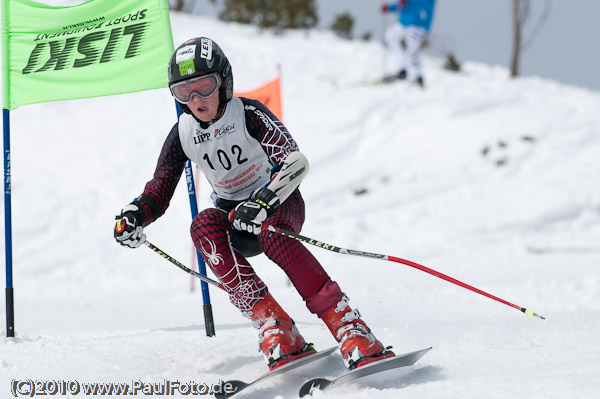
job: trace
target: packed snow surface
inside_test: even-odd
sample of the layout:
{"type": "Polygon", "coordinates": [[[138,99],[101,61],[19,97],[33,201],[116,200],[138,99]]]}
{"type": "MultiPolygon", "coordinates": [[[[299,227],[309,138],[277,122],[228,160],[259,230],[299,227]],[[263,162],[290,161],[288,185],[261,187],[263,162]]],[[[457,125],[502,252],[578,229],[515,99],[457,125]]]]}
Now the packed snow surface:
{"type": "MultiPolygon", "coordinates": [[[[424,59],[426,90],[401,82],[388,85],[373,84],[385,71],[386,54],[379,43],[341,40],[325,32],[285,32],[277,36],[256,28],[174,13],[171,17],[175,44],[200,35],[212,37],[225,50],[233,67],[236,90],[250,90],[275,77],[281,65],[284,121],[312,166],[301,187],[308,209],[304,235],[338,246],[409,259],[545,316],[547,320],[530,319],[519,311],[408,266],[309,248],[352,300],[379,339],[399,353],[433,347],[415,366],[322,393],[327,398],[558,398],[593,398],[600,388],[600,93],[533,77],[510,80],[504,67],[465,62],[459,74],[442,69],[442,59],[424,59]]],[[[152,175],[162,143],[176,119],[174,104],[167,88],[125,95],[23,106],[11,113],[13,238],[17,343],[0,342],[0,397],[10,397],[13,380],[143,383],[174,381],[212,384],[225,379],[253,380],[267,369],[257,349],[257,332],[219,290],[211,289],[217,336],[206,337],[199,283],[145,247],[133,250],[116,245],[112,236],[115,214],[138,194],[152,175]]],[[[306,339],[322,349],[336,344],[324,325],[308,311],[283,272],[262,255],[250,260],[306,339]]],[[[193,265],[189,202],[183,177],[166,214],[145,230],[150,241],[185,264],[193,265]]],[[[338,376],[345,370],[338,353],[313,365],[265,382],[239,397],[294,398],[302,382],[315,376],[338,376]]],[[[210,206],[206,179],[198,177],[200,209],[210,206]]],[[[5,319],[5,303],[1,303],[0,318],[5,319]]]]}

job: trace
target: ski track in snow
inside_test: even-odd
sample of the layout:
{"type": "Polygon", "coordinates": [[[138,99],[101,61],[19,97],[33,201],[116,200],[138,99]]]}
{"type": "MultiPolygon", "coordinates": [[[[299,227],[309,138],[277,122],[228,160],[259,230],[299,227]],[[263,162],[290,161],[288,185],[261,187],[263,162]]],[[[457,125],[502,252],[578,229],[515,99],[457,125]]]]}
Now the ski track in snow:
{"type": "MultiPolygon", "coordinates": [[[[205,34],[221,44],[232,63],[237,91],[251,89],[275,77],[278,62],[283,70],[283,102],[286,124],[311,163],[311,173],[301,186],[308,210],[303,234],[330,244],[410,259],[548,317],[546,321],[530,320],[513,309],[404,265],[341,255],[310,248],[363,314],[379,339],[400,354],[433,345],[433,350],[413,367],[331,390],[320,396],[330,398],[593,398],[600,387],[600,193],[598,181],[600,166],[600,93],[537,78],[508,79],[506,68],[466,62],[458,75],[441,69],[441,60],[425,57],[426,91],[404,83],[369,85],[383,74],[381,46],[373,42],[344,41],[324,32],[291,32],[276,36],[250,27],[173,13],[174,42],[205,34]]],[[[168,89],[140,93],[26,106],[11,112],[14,274],[17,344],[0,343],[0,397],[8,397],[12,379],[60,379],[84,382],[159,382],[165,379],[213,383],[223,379],[253,380],[267,369],[256,349],[256,332],[219,291],[211,290],[217,336],[205,337],[200,291],[190,291],[190,277],[145,249],[127,250],[114,243],[111,232],[117,211],[139,194],[151,176],[162,144],[176,116],[168,89]]],[[[185,264],[192,265],[189,206],[184,183],[180,183],[166,215],[145,230],[150,241],[185,264]]],[[[295,321],[306,339],[325,349],[335,343],[323,324],[306,309],[284,274],[261,255],[251,262],[295,321]]],[[[336,376],[344,371],[338,354],[244,392],[240,397],[293,398],[302,382],[317,375],[336,376]]],[[[200,208],[209,206],[207,184],[200,178],[200,208]]],[[[5,318],[3,301],[0,318],[5,318]]]]}

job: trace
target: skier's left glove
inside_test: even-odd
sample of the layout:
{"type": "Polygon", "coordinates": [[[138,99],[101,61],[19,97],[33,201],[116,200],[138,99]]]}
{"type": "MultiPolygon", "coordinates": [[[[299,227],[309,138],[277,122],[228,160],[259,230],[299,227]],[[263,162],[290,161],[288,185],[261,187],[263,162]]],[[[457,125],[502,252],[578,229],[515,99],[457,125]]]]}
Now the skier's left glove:
{"type": "Polygon", "coordinates": [[[142,208],[134,200],[134,202],[125,206],[121,211],[120,215],[115,216],[116,222],[114,230],[114,237],[119,244],[132,248],[137,248],[143,244],[146,238],[145,234],[143,232],[143,225],[145,214],[142,208]]]}
{"type": "Polygon", "coordinates": [[[279,199],[274,192],[264,187],[255,191],[248,200],[241,203],[231,212],[229,217],[234,229],[241,231],[245,231],[256,235],[260,234],[262,228],[262,224],[267,217],[271,216],[280,205],[279,199]]]}

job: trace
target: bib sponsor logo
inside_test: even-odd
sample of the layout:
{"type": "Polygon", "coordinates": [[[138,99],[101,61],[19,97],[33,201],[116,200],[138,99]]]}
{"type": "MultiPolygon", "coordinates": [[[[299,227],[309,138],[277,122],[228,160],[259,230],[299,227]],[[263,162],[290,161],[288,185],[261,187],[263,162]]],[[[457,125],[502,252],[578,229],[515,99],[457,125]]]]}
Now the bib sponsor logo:
{"type": "Polygon", "coordinates": [[[220,128],[215,130],[214,137],[217,139],[221,138],[230,133],[236,132],[235,131],[235,122],[234,124],[228,125],[225,127],[220,128]]]}
{"type": "Polygon", "coordinates": [[[211,140],[211,134],[208,132],[203,132],[196,129],[196,134],[193,138],[194,144],[202,144],[211,140]]]}

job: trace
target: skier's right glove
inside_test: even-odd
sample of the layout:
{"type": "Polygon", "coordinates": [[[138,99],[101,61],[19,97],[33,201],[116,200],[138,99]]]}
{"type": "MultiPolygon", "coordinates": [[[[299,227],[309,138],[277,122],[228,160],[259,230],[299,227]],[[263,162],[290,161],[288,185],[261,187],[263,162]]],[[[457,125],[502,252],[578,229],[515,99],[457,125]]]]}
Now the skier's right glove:
{"type": "Polygon", "coordinates": [[[114,237],[118,243],[124,246],[132,248],[137,248],[143,244],[146,238],[145,234],[143,232],[143,224],[145,216],[143,211],[135,200],[133,203],[129,204],[122,209],[120,215],[116,216],[116,222],[114,230],[114,237]]]}
{"type": "Polygon", "coordinates": [[[262,224],[268,216],[271,216],[280,205],[279,199],[275,193],[267,188],[263,187],[256,190],[247,201],[242,202],[233,210],[229,213],[229,219],[232,223],[233,228],[239,231],[245,231],[252,234],[259,235],[262,229],[262,224]]]}

